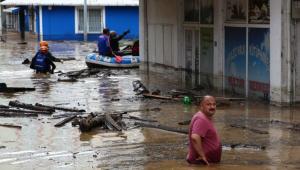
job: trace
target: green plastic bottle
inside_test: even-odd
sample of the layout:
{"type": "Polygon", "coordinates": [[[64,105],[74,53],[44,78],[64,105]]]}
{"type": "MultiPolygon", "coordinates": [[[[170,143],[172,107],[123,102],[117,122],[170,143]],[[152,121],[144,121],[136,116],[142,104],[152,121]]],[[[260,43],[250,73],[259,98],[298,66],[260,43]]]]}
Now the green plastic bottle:
{"type": "Polygon", "coordinates": [[[184,96],[183,99],[183,104],[191,104],[191,100],[189,96],[184,96]]]}

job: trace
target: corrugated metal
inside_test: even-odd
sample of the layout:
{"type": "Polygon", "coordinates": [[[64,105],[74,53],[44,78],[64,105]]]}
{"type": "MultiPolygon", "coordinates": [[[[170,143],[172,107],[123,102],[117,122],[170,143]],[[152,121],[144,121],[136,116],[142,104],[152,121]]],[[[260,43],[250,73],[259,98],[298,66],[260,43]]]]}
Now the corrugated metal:
{"type": "MultiPolygon", "coordinates": [[[[84,2],[84,0],[6,0],[0,3],[2,5],[12,5],[27,6],[32,5],[51,6],[83,6],[84,2]]],[[[89,6],[138,6],[139,4],[139,0],[87,0],[88,7],[89,6]]]]}

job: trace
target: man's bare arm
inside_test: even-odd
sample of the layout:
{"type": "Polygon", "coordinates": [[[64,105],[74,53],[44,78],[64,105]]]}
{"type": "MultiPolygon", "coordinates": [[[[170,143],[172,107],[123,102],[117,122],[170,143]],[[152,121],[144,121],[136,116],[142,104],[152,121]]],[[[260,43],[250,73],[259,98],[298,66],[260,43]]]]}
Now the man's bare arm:
{"type": "Polygon", "coordinates": [[[204,151],[202,147],[202,141],[201,137],[197,134],[192,134],[191,136],[192,144],[195,149],[199,155],[199,158],[197,159],[202,160],[208,165],[209,165],[209,163],[206,158],[204,151]]]}

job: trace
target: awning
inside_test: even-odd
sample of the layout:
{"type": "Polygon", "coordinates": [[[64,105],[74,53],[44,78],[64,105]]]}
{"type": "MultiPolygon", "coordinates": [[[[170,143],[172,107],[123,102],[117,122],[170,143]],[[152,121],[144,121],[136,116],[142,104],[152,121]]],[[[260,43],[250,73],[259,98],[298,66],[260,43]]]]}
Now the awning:
{"type": "Polygon", "coordinates": [[[17,13],[19,11],[19,7],[11,7],[9,8],[3,9],[3,12],[10,13],[17,13]]]}

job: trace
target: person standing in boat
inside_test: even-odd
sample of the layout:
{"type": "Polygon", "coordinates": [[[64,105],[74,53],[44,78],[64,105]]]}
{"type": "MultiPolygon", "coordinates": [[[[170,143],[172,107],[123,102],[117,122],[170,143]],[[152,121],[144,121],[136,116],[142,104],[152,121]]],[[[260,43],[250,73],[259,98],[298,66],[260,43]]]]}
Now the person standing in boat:
{"type": "Polygon", "coordinates": [[[120,50],[119,45],[119,41],[123,39],[130,31],[131,30],[129,30],[125,31],[123,34],[119,35],[116,35],[118,34],[114,31],[111,31],[110,34],[110,45],[114,54],[122,56],[123,54],[120,50]]]}
{"type": "Polygon", "coordinates": [[[113,53],[112,49],[110,45],[110,30],[108,28],[104,28],[103,31],[102,35],[99,36],[98,41],[98,49],[99,55],[108,56],[114,57],[113,53]]]}
{"type": "Polygon", "coordinates": [[[47,57],[48,50],[47,46],[41,46],[40,49],[33,58],[31,63],[30,68],[35,70],[37,74],[38,73],[43,73],[45,74],[49,72],[49,73],[53,74],[56,67],[56,66],[49,57],[47,57]]]}

